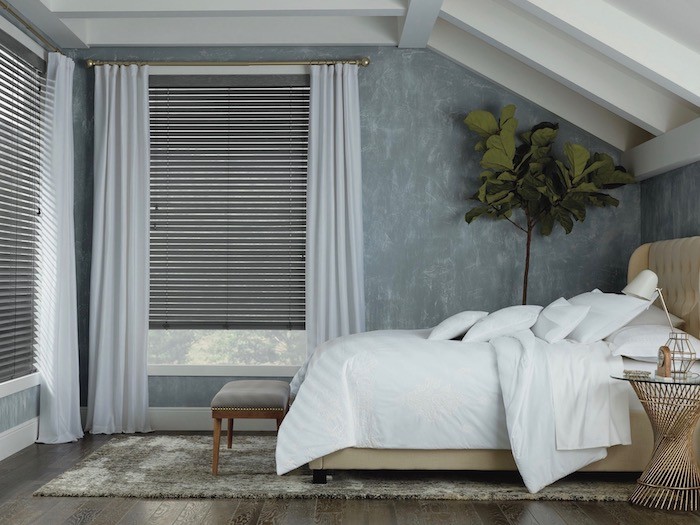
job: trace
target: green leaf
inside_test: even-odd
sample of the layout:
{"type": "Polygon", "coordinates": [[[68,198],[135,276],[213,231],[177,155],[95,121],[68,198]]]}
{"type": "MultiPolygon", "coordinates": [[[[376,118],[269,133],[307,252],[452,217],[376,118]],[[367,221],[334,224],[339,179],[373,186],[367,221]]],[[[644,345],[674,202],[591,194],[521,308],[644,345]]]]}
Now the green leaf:
{"type": "Polygon", "coordinates": [[[540,233],[544,236],[549,236],[552,232],[554,225],[554,219],[551,214],[547,213],[542,216],[540,220],[540,233]]]}
{"type": "Polygon", "coordinates": [[[515,105],[510,104],[503,107],[500,114],[500,125],[502,129],[505,124],[509,119],[513,119],[516,109],[515,105]]]}
{"type": "Polygon", "coordinates": [[[468,114],[464,121],[471,130],[477,133],[482,137],[487,138],[499,132],[499,126],[494,116],[490,112],[483,110],[475,110],[468,114]]]}
{"type": "Polygon", "coordinates": [[[513,159],[516,150],[515,145],[515,139],[517,123],[516,119],[510,119],[503,124],[499,135],[505,152],[509,158],[513,159]]]}
{"type": "Polygon", "coordinates": [[[572,181],[578,177],[583,173],[590,158],[590,153],[586,148],[578,144],[566,143],[564,146],[564,151],[569,163],[572,173],[572,181]]]}
{"type": "Polygon", "coordinates": [[[470,224],[477,218],[483,215],[488,213],[490,207],[484,206],[478,206],[468,211],[465,215],[465,221],[470,224]]]}
{"type": "MultiPolygon", "coordinates": [[[[481,162],[481,166],[488,169],[493,169],[498,171],[511,170],[513,169],[513,165],[512,158],[509,158],[501,148],[489,148],[484,154],[481,162]]],[[[500,137],[494,135],[488,140],[495,139],[500,141],[500,137]]]]}
{"type": "Polygon", "coordinates": [[[552,128],[548,127],[544,127],[533,131],[531,137],[532,145],[539,147],[547,146],[551,145],[556,138],[557,134],[557,129],[552,128]]]}
{"type": "Polygon", "coordinates": [[[570,212],[577,221],[584,221],[586,216],[586,209],[584,204],[580,200],[569,197],[561,200],[561,206],[570,212]]]}
{"type": "Polygon", "coordinates": [[[573,227],[573,221],[570,216],[568,212],[564,209],[560,207],[553,207],[552,212],[554,218],[562,227],[568,235],[572,231],[573,227]]]}

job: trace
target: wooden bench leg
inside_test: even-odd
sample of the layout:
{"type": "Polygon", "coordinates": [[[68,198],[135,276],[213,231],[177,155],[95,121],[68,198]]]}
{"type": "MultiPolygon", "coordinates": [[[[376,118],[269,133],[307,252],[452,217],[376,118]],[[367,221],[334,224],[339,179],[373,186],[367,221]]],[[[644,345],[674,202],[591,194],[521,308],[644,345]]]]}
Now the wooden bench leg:
{"type": "Polygon", "coordinates": [[[212,473],[214,475],[218,475],[219,450],[220,445],[221,425],[221,418],[213,418],[213,427],[214,425],[213,434],[213,450],[212,473]]]}
{"type": "Polygon", "coordinates": [[[232,418],[228,418],[227,437],[227,448],[230,449],[232,448],[233,430],[233,425],[234,419],[232,418]]]}

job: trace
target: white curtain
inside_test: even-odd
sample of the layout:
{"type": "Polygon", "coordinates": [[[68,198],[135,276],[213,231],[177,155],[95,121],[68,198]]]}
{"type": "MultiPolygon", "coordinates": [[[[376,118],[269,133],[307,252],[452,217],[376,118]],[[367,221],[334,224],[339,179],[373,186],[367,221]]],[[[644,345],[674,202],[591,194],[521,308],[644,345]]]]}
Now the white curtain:
{"type": "Polygon", "coordinates": [[[363,331],[365,324],[363,250],[361,162],[359,100],[357,77],[358,65],[338,64],[333,66],[311,66],[311,80],[307,204],[306,285],[306,322],[308,353],[312,353],[317,345],[336,337],[363,331]]]}
{"type": "Polygon", "coordinates": [[[89,371],[87,429],[93,433],[150,432],[148,417],[147,347],[149,296],[149,131],[148,68],[135,66],[101,66],[95,68],[95,133],[93,229],[89,335],[89,371]]]}
{"type": "Polygon", "coordinates": [[[74,176],[72,93],[74,61],[57,53],[50,53],[48,59],[46,99],[42,117],[43,134],[41,172],[40,215],[38,225],[38,250],[36,306],[37,320],[36,364],[41,378],[39,432],[37,441],[43,443],[62,443],[74,441],[83,436],[80,415],[75,253],[73,208],[74,176]]]}

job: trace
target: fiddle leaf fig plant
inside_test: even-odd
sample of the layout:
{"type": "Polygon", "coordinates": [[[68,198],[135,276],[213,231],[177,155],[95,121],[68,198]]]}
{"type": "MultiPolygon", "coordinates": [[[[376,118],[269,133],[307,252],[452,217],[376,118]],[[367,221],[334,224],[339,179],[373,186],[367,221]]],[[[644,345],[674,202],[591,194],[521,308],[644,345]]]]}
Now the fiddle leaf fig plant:
{"type": "Polygon", "coordinates": [[[563,148],[563,158],[552,151],[558,132],[558,124],[543,121],[522,134],[517,134],[518,121],[515,117],[516,106],[507,104],[501,111],[498,119],[489,111],[479,110],[470,112],[463,122],[480,137],[474,149],[482,154],[480,165],[483,169],[479,175],[480,187],[472,198],[479,203],[465,214],[465,221],[470,223],[482,216],[507,220],[526,235],[526,249],[522,299],[524,305],[527,301],[528,280],[532,234],[537,226],[544,236],[551,234],[556,225],[561,226],[567,234],[571,232],[575,223],[584,221],[588,207],[618,206],[619,200],[604,191],[635,182],[634,177],[621,166],[617,166],[609,155],[602,153],[591,153],[582,145],[567,142],[563,148]]]}

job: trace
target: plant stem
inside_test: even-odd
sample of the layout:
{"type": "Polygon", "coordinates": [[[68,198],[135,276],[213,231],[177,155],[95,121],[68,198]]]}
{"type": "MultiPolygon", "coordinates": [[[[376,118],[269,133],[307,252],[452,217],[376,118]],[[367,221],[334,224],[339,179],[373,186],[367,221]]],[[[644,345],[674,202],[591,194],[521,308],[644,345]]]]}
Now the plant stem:
{"type": "Polygon", "coordinates": [[[527,304],[528,279],[530,260],[531,240],[532,236],[532,232],[534,228],[534,224],[528,219],[528,224],[526,246],[526,253],[524,275],[523,282],[522,303],[523,305],[527,304]]]}

